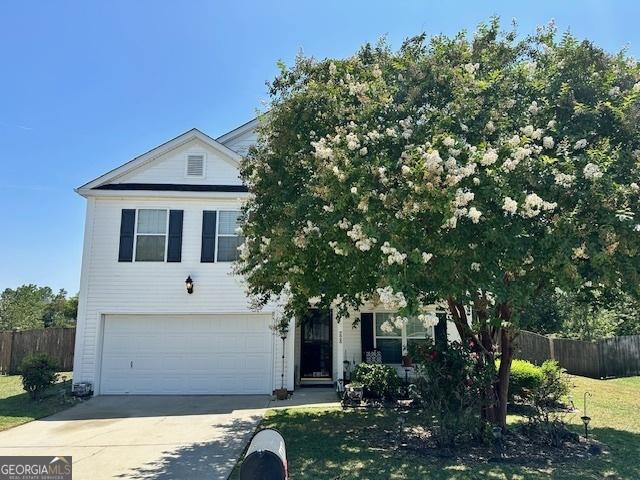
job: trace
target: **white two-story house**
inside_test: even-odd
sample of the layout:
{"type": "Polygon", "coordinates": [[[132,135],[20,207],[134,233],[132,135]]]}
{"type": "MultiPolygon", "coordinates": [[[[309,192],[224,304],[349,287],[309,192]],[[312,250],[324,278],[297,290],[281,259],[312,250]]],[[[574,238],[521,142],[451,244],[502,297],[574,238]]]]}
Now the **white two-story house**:
{"type": "MultiPolygon", "coordinates": [[[[329,315],[313,315],[300,326],[291,321],[290,335],[283,341],[271,329],[274,310],[253,311],[241,279],[233,274],[232,262],[236,259],[242,238],[236,232],[238,216],[247,192],[239,177],[239,166],[249,146],[255,141],[256,119],[216,139],[193,129],[153,149],[76,189],[87,201],[74,366],[74,382],[90,382],[96,394],[269,394],[282,385],[290,390],[304,384],[333,384],[363,359],[366,351],[379,350],[385,363],[400,365],[402,353],[411,342],[418,342],[435,333],[416,320],[390,334],[378,328],[390,313],[370,307],[354,314],[360,322],[338,321],[329,315]]],[[[449,336],[455,336],[455,329],[448,325],[449,336]]]]}

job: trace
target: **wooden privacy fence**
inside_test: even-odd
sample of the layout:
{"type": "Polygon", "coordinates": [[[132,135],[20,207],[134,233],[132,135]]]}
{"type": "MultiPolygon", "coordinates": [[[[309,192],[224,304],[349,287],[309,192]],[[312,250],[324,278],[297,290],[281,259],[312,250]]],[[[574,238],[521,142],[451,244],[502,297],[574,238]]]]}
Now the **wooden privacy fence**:
{"type": "Polygon", "coordinates": [[[72,370],[75,338],[75,328],[48,328],[39,330],[19,331],[0,331],[0,374],[16,374],[23,359],[33,353],[44,353],[50,356],[57,364],[62,372],[72,370]]]}
{"type": "Polygon", "coordinates": [[[594,341],[584,341],[549,337],[526,331],[521,331],[515,341],[515,357],[539,364],[549,359],[556,361],[571,374],[597,378],[619,377],[640,375],[640,335],[615,337],[594,341]]]}

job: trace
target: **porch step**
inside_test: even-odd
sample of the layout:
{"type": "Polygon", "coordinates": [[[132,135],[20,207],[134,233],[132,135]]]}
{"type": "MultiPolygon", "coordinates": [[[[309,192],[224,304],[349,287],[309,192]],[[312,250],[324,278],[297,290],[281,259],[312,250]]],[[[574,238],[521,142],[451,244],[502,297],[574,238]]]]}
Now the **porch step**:
{"type": "Polygon", "coordinates": [[[309,386],[332,386],[334,382],[331,378],[300,378],[300,387],[309,386]]]}

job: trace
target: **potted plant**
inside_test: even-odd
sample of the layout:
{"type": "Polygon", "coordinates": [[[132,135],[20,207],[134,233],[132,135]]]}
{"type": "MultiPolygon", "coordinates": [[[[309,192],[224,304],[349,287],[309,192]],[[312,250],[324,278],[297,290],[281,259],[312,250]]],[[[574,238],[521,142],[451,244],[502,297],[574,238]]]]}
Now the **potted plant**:
{"type": "Polygon", "coordinates": [[[350,403],[356,404],[360,404],[363,399],[364,389],[364,385],[359,382],[350,382],[345,388],[345,400],[350,403]]]}

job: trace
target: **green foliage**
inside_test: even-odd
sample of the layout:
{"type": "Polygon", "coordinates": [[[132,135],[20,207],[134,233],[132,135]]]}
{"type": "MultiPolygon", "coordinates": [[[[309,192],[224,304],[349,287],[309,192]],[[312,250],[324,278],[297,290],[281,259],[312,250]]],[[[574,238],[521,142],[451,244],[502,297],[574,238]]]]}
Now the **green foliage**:
{"type": "Polygon", "coordinates": [[[581,303],[595,302],[589,292],[594,284],[605,290],[615,285],[636,298],[640,295],[640,237],[635,230],[639,218],[640,137],[640,69],[633,59],[610,54],[588,41],[579,41],[568,34],[559,38],[550,26],[527,38],[501,31],[497,20],[480,27],[472,39],[461,33],[453,37],[438,36],[426,41],[424,35],[407,40],[397,52],[383,43],[365,46],[350,58],[318,61],[300,56],[271,83],[269,112],[260,118],[258,142],[242,166],[241,174],[252,194],[245,210],[243,229],[246,240],[237,270],[244,275],[258,306],[286,293],[288,314],[304,312],[313,297],[326,306],[334,304],[340,317],[369,300],[383,299],[384,306],[407,315],[417,313],[423,305],[445,298],[486,309],[488,318],[502,317],[507,328],[518,324],[531,299],[553,293],[556,288],[566,292],[583,292],[581,303]]]}
{"type": "Polygon", "coordinates": [[[39,287],[30,283],[13,289],[8,288],[4,290],[0,296],[0,330],[24,330],[48,327],[59,327],[72,325],[76,319],[78,300],[77,296],[68,298],[66,290],[61,290],[56,294],[48,287],[39,287]]]}
{"type": "Polygon", "coordinates": [[[22,376],[22,381],[24,389],[34,399],[38,399],[45,390],[51,386],[57,381],[58,377],[57,371],[58,367],[46,354],[41,353],[37,353],[29,356],[24,359],[20,366],[20,372],[22,376]]]}
{"type": "Polygon", "coordinates": [[[534,390],[540,388],[544,381],[544,375],[541,368],[525,360],[513,359],[511,367],[509,389],[510,398],[518,397],[522,399],[528,398],[534,390]]]}
{"type": "MultiPolygon", "coordinates": [[[[403,317],[424,314],[429,304],[446,299],[453,306],[474,305],[472,328],[458,320],[464,341],[473,340],[486,363],[495,356],[495,338],[507,347],[533,299],[561,292],[576,296],[582,306],[600,304],[599,293],[617,289],[634,299],[640,298],[640,68],[639,63],[623,54],[611,54],[588,41],[580,41],[568,33],[559,37],[552,25],[526,37],[501,29],[497,19],[479,26],[472,38],[463,32],[451,37],[422,35],[407,40],[396,52],[383,42],[374,46],[367,44],[349,58],[317,60],[300,56],[271,83],[269,112],[259,118],[258,141],[241,166],[241,175],[251,194],[245,208],[242,228],[245,240],[236,269],[245,279],[257,307],[279,298],[285,301],[285,315],[301,317],[312,299],[317,307],[332,308],[341,319],[371,301],[403,317]]],[[[504,389],[498,391],[500,423],[506,424],[504,389]]]]}
{"type": "Polygon", "coordinates": [[[354,383],[359,384],[364,387],[364,395],[368,398],[390,399],[395,397],[398,393],[400,382],[396,369],[391,366],[382,364],[373,364],[361,363],[356,366],[352,376],[354,383]]]}
{"type": "Polygon", "coordinates": [[[478,363],[478,356],[456,341],[444,349],[429,343],[418,348],[416,352],[416,378],[410,389],[412,397],[427,410],[427,422],[440,447],[451,447],[455,444],[472,438],[479,438],[482,434],[484,423],[480,415],[481,407],[486,406],[486,390],[489,386],[494,373],[492,368],[484,367],[478,363]]]}

